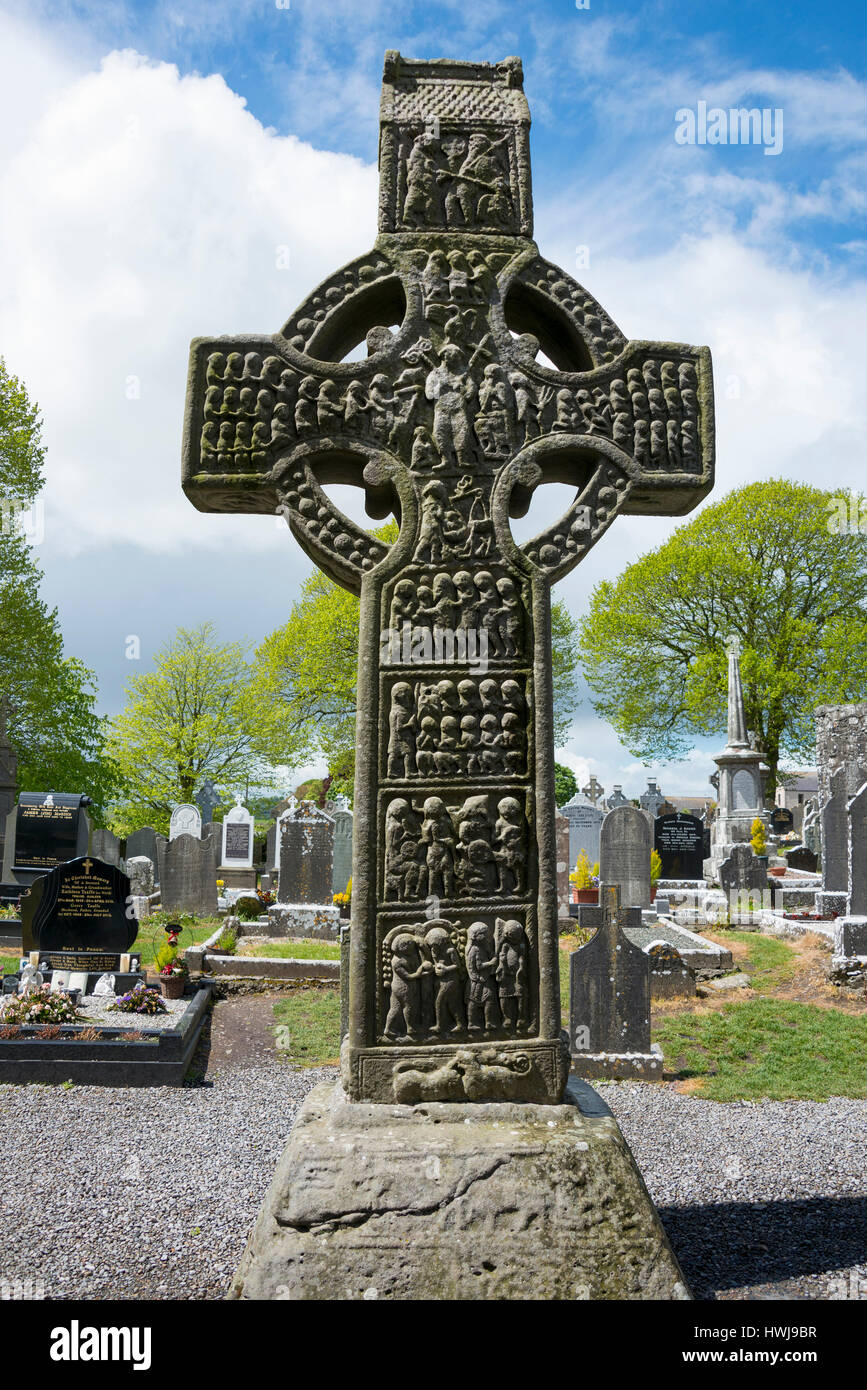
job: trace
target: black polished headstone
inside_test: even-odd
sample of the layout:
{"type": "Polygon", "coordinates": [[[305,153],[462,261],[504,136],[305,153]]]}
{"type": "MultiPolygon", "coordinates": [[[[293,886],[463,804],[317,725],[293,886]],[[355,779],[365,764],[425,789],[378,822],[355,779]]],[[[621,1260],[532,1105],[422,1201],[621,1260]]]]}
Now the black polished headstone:
{"type": "Polygon", "coordinates": [[[31,793],[20,794],[16,811],[14,848],[12,858],[12,869],[34,870],[42,873],[87,852],[89,828],[84,809],[90,799],[79,794],[45,793],[31,793]]]}
{"type": "Polygon", "coordinates": [[[771,827],[774,834],[783,835],[792,831],[794,827],[794,820],[793,813],[787,808],[775,806],[771,814],[771,827]]]}
{"type": "Polygon", "coordinates": [[[129,951],[137,935],[138,925],[135,915],[129,915],[130,880],[119,868],[89,856],[62,864],[37,879],[21,902],[23,954],[38,950],[41,959],[47,958],[51,967],[98,970],[116,968],[118,955],[129,951]]]}
{"type": "Polygon", "coordinates": [[[676,880],[699,880],[703,878],[704,842],[704,826],[698,818],[686,813],[677,813],[658,817],[654,822],[654,846],[661,859],[661,878],[676,880]]]}

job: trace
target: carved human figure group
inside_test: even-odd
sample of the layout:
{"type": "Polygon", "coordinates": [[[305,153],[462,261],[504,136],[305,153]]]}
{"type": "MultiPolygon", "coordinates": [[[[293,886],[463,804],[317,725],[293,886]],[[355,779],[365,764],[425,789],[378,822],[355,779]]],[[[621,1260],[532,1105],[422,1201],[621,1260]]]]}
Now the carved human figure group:
{"type": "Polygon", "coordinates": [[[525,774],[525,704],[519,683],[513,679],[467,679],[456,681],[444,679],[432,683],[397,681],[391,691],[387,753],[387,777],[400,779],[502,776],[511,777],[525,774]]]}
{"type": "Polygon", "coordinates": [[[489,569],[472,574],[467,569],[452,573],[421,574],[417,579],[400,579],[394,587],[386,626],[394,633],[402,633],[406,625],[410,625],[410,635],[416,629],[427,631],[486,633],[486,656],[490,659],[512,659],[521,655],[524,630],[524,605],[515,580],[504,572],[497,580],[489,569]]]}
{"type": "Polygon", "coordinates": [[[528,970],[528,941],[520,920],[497,918],[493,926],[483,921],[473,922],[466,934],[466,943],[449,922],[441,919],[415,926],[398,926],[390,930],[384,941],[384,978],[390,994],[383,1035],[391,1041],[405,1038],[415,1041],[433,1033],[444,1039],[455,1034],[503,1031],[509,1035],[527,1030],[529,1011],[528,970]]]}
{"type": "Polygon", "coordinates": [[[468,797],[452,815],[441,796],[427,796],[418,812],[409,798],[396,797],[389,804],[385,821],[385,901],[413,902],[432,897],[449,900],[460,898],[521,897],[527,891],[527,828],[522,804],[514,795],[502,796],[496,805],[496,815],[490,810],[487,794],[468,797]]]}

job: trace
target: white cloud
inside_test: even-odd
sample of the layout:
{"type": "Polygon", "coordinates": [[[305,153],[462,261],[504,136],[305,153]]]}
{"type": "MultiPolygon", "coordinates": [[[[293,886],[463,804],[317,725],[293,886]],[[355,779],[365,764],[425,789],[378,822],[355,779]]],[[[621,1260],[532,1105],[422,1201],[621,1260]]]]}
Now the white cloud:
{"type": "Polygon", "coordinates": [[[72,552],[113,539],[155,550],[246,543],[254,527],[258,542],[279,543],[276,528],[243,518],[205,517],[193,511],[180,492],[179,447],[189,340],[197,334],[276,330],[299,301],[327,272],[367,248],[375,236],[376,172],[353,157],[315,150],[299,140],[264,129],[219,76],[181,78],[175,68],[125,52],[108,55],[99,69],[60,87],[6,168],[0,185],[4,350],[10,369],[22,376],[43,408],[48,451],[46,523],[72,552]],[[290,270],[277,269],[277,248],[289,247],[290,270]]]}

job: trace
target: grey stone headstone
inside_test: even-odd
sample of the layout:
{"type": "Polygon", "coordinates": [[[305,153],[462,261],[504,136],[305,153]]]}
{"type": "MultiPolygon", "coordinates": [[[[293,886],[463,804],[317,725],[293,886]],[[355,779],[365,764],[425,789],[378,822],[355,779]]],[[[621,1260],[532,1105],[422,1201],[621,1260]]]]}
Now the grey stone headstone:
{"type": "Polygon", "coordinates": [[[135,896],[147,896],[154,892],[155,878],[155,867],[153,861],[145,856],[134,856],[125,860],[125,871],[130,881],[130,893],[135,896]]]}
{"type": "Polygon", "coordinates": [[[332,887],[334,893],[344,892],[352,873],[353,814],[345,797],[339,797],[332,814],[334,822],[333,864],[332,887]]]}
{"type": "Polygon", "coordinates": [[[660,813],[660,807],[665,803],[665,798],[659,789],[655,779],[648,779],[648,786],[646,791],[639,796],[639,806],[655,819],[660,813]]]}
{"type": "MultiPolygon", "coordinates": [[[[581,925],[595,925],[597,929],[590,941],[570,956],[570,1043],[573,1053],[579,1050],[595,1053],[625,1054],[630,1052],[647,1054],[650,1050],[650,960],[643,950],[631,942],[622,930],[628,915],[621,905],[618,887],[602,882],[600,886],[600,907],[584,909],[581,925]]],[[[644,820],[643,814],[636,807],[631,809],[644,820]]]]}
{"type": "Polygon", "coordinates": [[[607,810],[612,810],[620,806],[631,804],[628,799],[624,796],[621,784],[615,784],[611,793],[604,803],[607,810]]]}
{"type": "Polygon", "coordinates": [[[645,949],[651,968],[650,987],[652,999],[661,999],[687,997],[694,997],[696,992],[695,973],[685,963],[678,950],[669,942],[662,940],[654,940],[645,949]]]}
{"type": "Polygon", "coordinates": [[[217,856],[215,839],[210,836],[202,840],[190,835],[182,835],[160,846],[160,883],[162,908],[169,912],[186,912],[201,916],[214,916],[217,911],[217,856]]]}
{"type": "Polygon", "coordinates": [[[555,817],[557,889],[558,919],[564,920],[570,917],[571,886],[569,877],[571,868],[570,857],[570,827],[568,819],[559,811],[555,817]]]}
{"type": "Polygon", "coordinates": [[[157,834],[153,828],[146,826],[134,831],[126,837],[125,853],[128,859],[143,856],[148,857],[156,866],[157,858],[157,834]]]}
{"type": "Polygon", "coordinates": [[[578,856],[583,848],[590,866],[599,861],[600,845],[600,833],[605,812],[581,795],[576,795],[562,809],[562,813],[569,823],[569,853],[570,869],[574,869],[578,856]]]}
{"type": "Polygon", "coordinates": [[[848,819],[848,916],[867,916],[867,781],[849,801],[847,813],[848,819]]]}
{"type": "Polygon", "coordinates": [[[277,849],[277,843],[278,823],[275,821],[270,827],[266,835],[266,850],[265,863],[268,871],[273,871],[279,868],[277,849]]]}
{"type": "Polygon", "coordinates": [[[120,866],[119,840],[110,830],[98,827],[91,830],[89,853],[103,861],[116,867],[120,866]]]}
{"type": "Polygon", "coordinates": [[[846,769],[841,767],[828,774],[828,793],[821,808],[821,824],[823,879],[823,886],[826,891],[846,891],[848,886],[847,840],[848,835],[846,780],[846,769]]]}
{"type": "Polygon", "coordinates": [[[334,826],[333,819],[310,802],[305,801],[285,813],[281,819],[280,862],[278,892],[278,902],[296,904],[330,904],[332,899],[334,826]]]}
{"type": "Polygon", "coordinates": [[[733,846],[729,855],[720,865],[718,873],[721,889],[728,894],[735,892],[763,892],[767,887],[767,867],[765,862],[754,854],[750,844],[738,844],[733,846]]]}
{"type": "Polygon", "coordinates": [[[650,822],[643,811],[631,805],[621,805],[608,812],[603,822],[600,838],[600,882],[618,886],[623,907],[635,906],[649,908],[651,904],[650,862],[651,842],[650,822]]]}

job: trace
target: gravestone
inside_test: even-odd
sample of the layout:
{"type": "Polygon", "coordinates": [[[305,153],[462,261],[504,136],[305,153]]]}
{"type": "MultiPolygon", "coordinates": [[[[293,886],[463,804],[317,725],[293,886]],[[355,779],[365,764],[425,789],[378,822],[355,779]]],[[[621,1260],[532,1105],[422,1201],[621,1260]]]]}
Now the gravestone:
{"type": "Polygon", "coordinates": [[[118,837],[109,830],[101,827],[94,827],[90,835],[89,853],[104,862],[120,868],[120,843],[118,837]]]}
{"type": "Polygon", "coordinates": [[[570,859],[570,824],[566,816],[558,812],[555,819],[557,891],[558,921],[572,929],[572,923],[570,913],[571,894],[570,873],[572,865],[570,859]]]}
{"type": "Polygon", "coordinates": [[[775,806],[771,812],[771,829],[775,835],[780,836],[790,833],[793,829],[794,825],[794,817],[792,811],[785,807],[775,806]]]}
{"type": "Polygon", "coordinates": [[[660,791],[655,779],[648,779],[648,785],[646,791],[639,796],[639,806],[655,820],[660,814],[660,809],[665,803],[666,799],[660,791]]]}
{"type": "Polygon", "coordinates": [[[867,782],[865,782],[849,800],[847,808],[848,826],[848,888],[847,917],[867,917],[867,782]]]}
{"type": "MultiPolygon", "coordinates": [[[[568,1073],[560,1023],[549,586],[573,569],[621,512],[683,515],[713,486],[712,367],[707,349],[628,340],[582,286],[540,256],[531,238],[529,115],[517,58],[496,65],[409,61],[392,52],[386,56],[380,138],[380,233],[374,249],[322,284],[276,334],[196,340],[191,351],[184,438],[184,489],[201,511],[279,512],[318,567],[360,598],[353,908],[342,1075],[349,1115],[335,1086],[305,1102],[322,1127],[296,1125],[285,1169],[289,1207],[304,1211],[280,1257],[268,1265],[276,1227],[263,1215],[244,1275],[251,1296],[272,1296],[279,1280],[290,1297],[354,1285],[362,1259],[338,1217],[315,1246],[300,1233],[317,1228],[326,1192],[330,1216],[358,1208],[360,1168],[345,1144],[317,1144],[339,1122],[365,1128],[365,1153],[382,1153],[361,1178],[367,1194],[409,1156],[403,1129],[399,1161],[393,1134],[403,1109],[459,1100],[467,1112],[462,1155],[485,1143],[478,1103],[536,1105],[526,1120],[561,1104],[568,1073]],[[551,471],[576,487],[573,504],[536,537],[517,547],[508,527],[551,471]],[[401,536],[390,546],[338,511],[322,483],[363,483],[371,516],[399,515],[401,536]],[[319,1180],[303,1184],[291,1172],[309,1138],[319,1180]],[[366,325],[369,356],[344,362],[366,325]],[[555,372],[537,357],[539,347],[559,365],[555,372]]],[[[575,1279],[574,1240],[553,1216],[548,1241],[530,1235],[531,1259],[511,1232],[479,1282],[463,1271],[480,1267],[481,1210],[455,1241],[425,1247],[411,1239],[412,1216],[400,1202],[380,1229],[375,1265],[393,1296],[441,1295],[487,1297],[505,1286],[500,1260],[526,1262],[538,1297],[575,1279]]],[[[542,1121],[535,1130],[535,1196],[551,1213],[558,1179],[538,1148],[542,1121]]],[[[594,1230],[591,1282],[600,1283],[596,1251],[615,1236],[606,1218],[594,1230]]],[[[647,1200],[630,1180],[630,1199],[646,1214],[647,1200]]],[[[428,1121],[416,1125],[417,1146],[429,1140],[428,1121]]],[[[463,1184],[463,1155],[448,1181],[463,1184]]],[[[622,1257],[609,1248],[606,1267],[616,1269],[622,1257]]],[[[418,1190],[418,1150],[410,1167],[418,1190]]]]}
{"type": "Polygon", "coordinates": [[[158,837],[156,831],[152,828],[147,826],[135,830],[126,837],[126,858],[148,857],[154,865],[156,870],[158,854],[157,849],[158,838],[165,840],[165,837],[158,837]]]}
{"type": "Polygon", "coordinates": [[[188,913],[198,916],[215,916],[217,912],[217,843],[213,837],[201,839],[189,834],[182,834],[158,845],[161,903],[162,909],[167,912],[188,913]]]}
{"type": "Polygon", "coordinates": [[[785,856],[787,865],[794,869],[810,873],[816,873],[818,868],[818,858],[816,852],[804,845],[800,845],[787,852],[785,856]]]}
{"type": "Polygon", "coordinates": [[[138,922],[129,908],[130,880],[116,867],[87,856],[61,864],[36,880],[21,902],[23,953],[38,952],[40,961],[47,960],[50,969],[100,972],[119,969],[120,955],[129,952],[138,932],[138,922]]]}
{"type": "Polygon", "coordinates": [[[721,888],[728,896],[732,893],[763,893],[767,888],[767,866],[764,859],[755,855],[749,844],[735,844],[731,849],[729,856],[720,863],[718,874],[721,888]]]}
{"type": "Polygon", "coordinates": [[[173,810],[170,821],[169,840],[173,842],[179,835],[190,835],[196,838],[202,838],[202,818],[197,806],[188,803],[180,805],[173,810]]]}
{"type": "MultiPolygon", "coordinates": [[[[648,955],[625,936],[626,910],[621,906],[619,886],[600,882],[600,907],[585,909],[581,920],[597,927],[591,940],[570,955],[570,1034],[572,1071],[587,1078],[639,1077],[646,1080],[662,1078],[662,1058],[660,1050],[652,1051],[650,1035],[650,963],[648,955]]],[[[639,808],[631,808],[639,817],[645,818],[639,808]]],[[[618,807],[608,815],[620,814],[618,807]]]]}
{"type": "Polygon", "coordinates": [[[696,980],[695,973],[684,961],[676,947],[664,940],[652,941],[645,949],[650,963],[650,999],[693,998],[696,993],[696,980]]]}
{"type": "Polygon", "coordinates": [[[271,934],[338,940],[340,927],[339,909],[332,902],[334,822],[331,816],[311,801],[294,802],[281,816],[279,823],[281,835],[277,902],[268,909],[271,934]]]}
{"type": "Polygon", "coordinates": [[[353,814],[347,797],[341,794],[337,796],[332,816],[334,823],[333,862],[332,887],[333,893],[341,893],[345,891],[352,874],[352,856],[353,814]]]}
{"type": "Polygon", "coordinates": [[[3,862],[7,819],[16,804],[17,792],[17,753],[8,736],[7,725],[9,710],[9,699],[4,695],[0,700],[0,866],[3,862]]]}
{"type": "Polygon", "coordinates": [[[604,789],[593,773],[585,787],[581,789],[581,793],[592,805],[596,805],[603,797],[604,789]]]}
{"type": "Polygon", "coordinates": [[[660,876],[664,880],[692,880],[703,881],[704,845],[704,827],[698,818],[685,813],[658,817],[654,822],[654,847],[660,856],[662,866],[660,876]]]}
{"type": "Polygon", "coordinates": [[[601,828],[605,813],[601,808],[595,806],[588,800],[577,794],[562,809],[562,813],[569,823],[569,856],[570,868],[574,869],[579,855],[584,849],[590,868],[599,861],[601,828]]]}
{"type": "Polygon", "coordinates": [[[134,896],[148,896],[154,892],[155,884],[155,869],[153,861],[145,856],[135,856],[125,861],[125,870],[130,882],[130,893],[134,896]]]}
{"type": "Polygon", "coordinates": [[[600,882],[619,887],[621,904],[625,907],[651,908],[650,860],[651,838],[649,821],[644,812],[630,804],[615,807],[605,815],[600,836],[600,882]]]}
{"type": "Polygon", "coordinates": [[[278,899],[279,903],[302,904],[329,904],[332,897],[334,822],[332,818],[309,801],[303,801],[285,813],[281,821],[281,836],[278,899]]]}
{"type": "Polygon", "coordinates": [[[604,803],[607,810],[610,811],[620,806],[631,805],[628,799],[624,796],[621,784],[615,784],[611,793],[604,803]]]}
{"type": "Polygon", "coordinates": [[[208,777],[194,797],[200,814],[202,824],[209,824],[214,822],[214,809],[221,804],[221,797],[212,780],[208,777]]]}
{"type": "Polygon", "coordinates": [[[849,802],[867,778],[867,703],[836,706],[818,706],[815,712],[819,818],[821,833],[822,889],[817,896],[817,908],[826,915],[848,913],[849,877],[849,802]]]}
{"type": "Polygon", "coordinates": [[[253,862],[253,850],[255,817],[240,803],[240,798],[231,810],[227,812],[219,829],[221,840],[221,854],[219,875],[227,888],[247,888],[255,890],[257,877],[253,862]]]}
{"type": "Polygon", "coordinates": [[[40,875],[57,866],[87,853],[90,829],[85,807],[90,804],[90,798],[81,794],[43,793],[21,793],[17,805],[7,816],[4,855],[3,882],[27,887],[40,875]]]}

